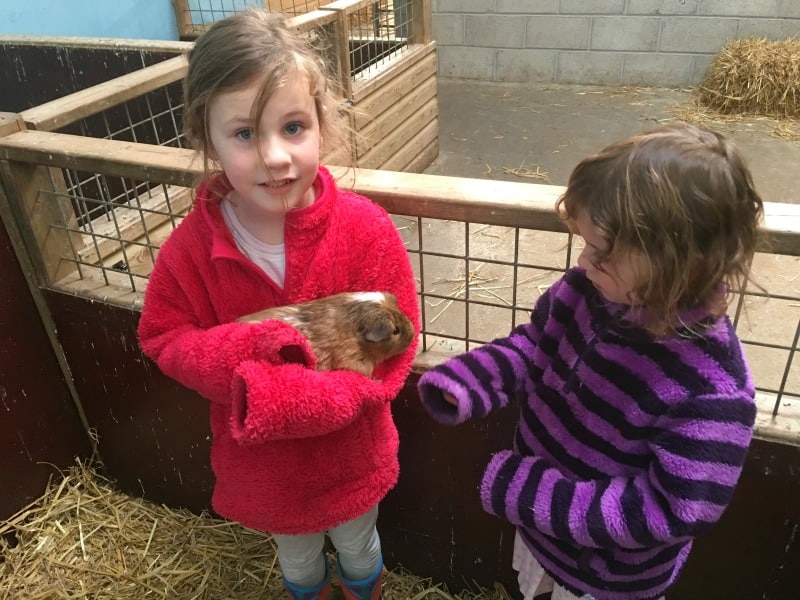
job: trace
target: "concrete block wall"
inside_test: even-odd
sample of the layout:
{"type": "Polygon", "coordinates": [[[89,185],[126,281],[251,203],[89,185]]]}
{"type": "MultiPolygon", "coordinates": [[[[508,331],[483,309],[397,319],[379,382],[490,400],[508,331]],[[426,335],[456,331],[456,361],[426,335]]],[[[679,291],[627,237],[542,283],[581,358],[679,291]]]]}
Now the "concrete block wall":
{"type": "Polygon", "coordinates": [[[433,33],[438,45],[439,75],[445,77],[504,82],[545,82],[608,85],[645,85],[671,87],[690,86],[700,81],[713,57],[728,40],[754,36],[777,40],[800,35],[800,0],[432,0],[433,33]]]}

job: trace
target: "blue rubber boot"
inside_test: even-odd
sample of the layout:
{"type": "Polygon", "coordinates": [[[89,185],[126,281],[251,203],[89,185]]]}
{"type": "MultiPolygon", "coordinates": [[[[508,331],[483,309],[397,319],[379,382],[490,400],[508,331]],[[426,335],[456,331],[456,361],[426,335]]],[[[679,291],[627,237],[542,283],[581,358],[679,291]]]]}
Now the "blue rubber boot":
{"type": "Polygon", "coordinates": [[[287,581],[284,576],[283,582],[288,594],[290,600],[327,600],[331,588],[329,566],[326,558],[325,577],[322,582],[314,586],[302,587],[287,581]]]}
{"type": "Polygon", "coordinates": [[[365,579],[359,580],[350,580],[345,577],[342,572],[341,565],[337,558],[338,572],[342,591],[346,600],[379,600],[381,596],[381,592],[383,572],[383,562],[381,557],[379,564],[375,572],[365,579]]]}

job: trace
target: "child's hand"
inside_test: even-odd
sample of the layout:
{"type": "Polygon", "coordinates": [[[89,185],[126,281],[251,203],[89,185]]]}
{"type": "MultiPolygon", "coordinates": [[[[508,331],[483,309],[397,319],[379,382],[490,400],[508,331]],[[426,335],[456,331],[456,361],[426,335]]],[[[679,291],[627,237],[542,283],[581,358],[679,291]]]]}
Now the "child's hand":
{"type": "Polygon", "coordinates": [[[457,399],[447,392],[442,392],[443,398],[446,402],[454,406],[458,406],[458,402],[457,399]]]}

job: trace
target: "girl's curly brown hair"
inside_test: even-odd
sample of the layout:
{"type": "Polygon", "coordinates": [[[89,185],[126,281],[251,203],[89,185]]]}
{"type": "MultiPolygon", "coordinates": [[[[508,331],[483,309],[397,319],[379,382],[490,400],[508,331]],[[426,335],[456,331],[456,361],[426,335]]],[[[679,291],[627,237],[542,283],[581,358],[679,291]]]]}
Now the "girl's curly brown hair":
{"type": "Polygon", "coordinates": [[[751,174],[733,143],[722,134],[684,123],[675,123],[647,130],[615,143],[580,162],[571,174],[566,191],[557,202],[556,209],[569,226],[583,210],[608,243],[606,252],[597,257],[599,262],[610,261],[629,252],[641,252],[649,266],[649,276],[638,283],[633,292],[647,312],[647,328],[657,335],[670,335],[680,328],[680,311],[703,306],[717,316],[728,308],[719,286],[725,284],[727,291],[741,289],[750,278],[750,265],[759,241],[758,225],[763,213],[763,202],[754,187],[751,174]]]}

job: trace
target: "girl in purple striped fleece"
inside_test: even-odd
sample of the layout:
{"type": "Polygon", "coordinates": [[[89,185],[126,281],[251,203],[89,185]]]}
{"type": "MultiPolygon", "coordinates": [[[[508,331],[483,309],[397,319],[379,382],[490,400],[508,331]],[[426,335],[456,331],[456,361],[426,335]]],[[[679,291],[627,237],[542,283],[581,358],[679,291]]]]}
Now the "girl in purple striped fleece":
{"type": "Polygon", "coordinates": [[[574,170],[556,210],[585,244],[577,264],[538,299],[529,321],[502,338],[454,358],[427,372],[418,383],[421,399],[428,412],[440,423],[457,424],[517,401],[521,410],[513,447],[491,456],[479,486],[483,509],[517,526],[513,563],[525,600],[551,595],[552,599],[642,600],[662,597],[686,560],[694,539],[720,518],[733,495],[751,439],[755,416],[754,385],[739,341],[726,314],[728,294],[747,282],[763,208],[746,165],[730,141],[720,134],[684,124],[672,124],[633,135],[583,160],[574,170]]]}

